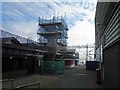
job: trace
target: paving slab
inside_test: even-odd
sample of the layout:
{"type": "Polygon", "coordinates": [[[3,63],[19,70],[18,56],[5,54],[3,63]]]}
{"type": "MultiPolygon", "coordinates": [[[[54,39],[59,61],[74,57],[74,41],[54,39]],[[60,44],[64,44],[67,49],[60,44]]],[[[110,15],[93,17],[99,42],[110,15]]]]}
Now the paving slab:
{"type": "Polygon", "coordinates": [[[65,69],[63,74],[49,75],[45,74],[47,75],[36,74],[23,77],[16,78],[14,81],[14,87],[16,87],[22,85],[33,83],[38,82],[40,82],[40,88],[105,88],[105,86],[103,85],[98,85],[96,82],[96,71],[94,71],[86,70],[84,66],[83,65],[79,65],[71,69],[65,69]]]}

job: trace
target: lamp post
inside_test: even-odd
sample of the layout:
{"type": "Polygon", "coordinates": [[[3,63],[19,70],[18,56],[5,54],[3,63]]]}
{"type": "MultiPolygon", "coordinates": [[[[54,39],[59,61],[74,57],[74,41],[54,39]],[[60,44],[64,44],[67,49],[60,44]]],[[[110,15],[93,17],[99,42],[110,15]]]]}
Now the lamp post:
{"type": "Polygon", "coordinates": [[[11,59],[13,59],[13,56],[8,57],[11,59]]]}

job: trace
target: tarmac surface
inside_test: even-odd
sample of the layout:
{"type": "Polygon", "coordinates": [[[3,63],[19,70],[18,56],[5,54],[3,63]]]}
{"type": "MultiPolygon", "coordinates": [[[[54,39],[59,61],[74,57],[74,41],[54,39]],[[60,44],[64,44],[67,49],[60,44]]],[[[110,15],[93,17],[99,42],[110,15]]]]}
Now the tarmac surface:
{"type": "MultiPolygon", "coordinates": [[[[96,71],[86,70],[84,66],[83,65],[79,65],[71,69],[65,69],[63,74],[51,75],[44,75],[36,74],[23,77],[21,77],[14,79],[13,85],[14,89],[15,87],[27,84],[38,82],[40,82],[40,88],[105,88],[105,86],[104,85],[100,85],[96,83],[96,71]]],[[[8,84],[4,84],[4,87],[8,86],[7,85],[9,86],[10,84],[8,85],[8,84]]],[[[36,87],[37,89],[37,85],[31,88],[35,88],[36,87]]]]}

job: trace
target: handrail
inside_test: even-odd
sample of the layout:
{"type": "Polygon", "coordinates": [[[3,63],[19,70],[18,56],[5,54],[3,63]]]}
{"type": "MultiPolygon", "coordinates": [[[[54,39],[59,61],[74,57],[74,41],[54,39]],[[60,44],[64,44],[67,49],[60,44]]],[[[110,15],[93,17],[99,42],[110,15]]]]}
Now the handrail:
{"type": "Polygon", "coordinates": [[[3,82],[15,80],[13,79],[3,79],[5,80],[0,80],[1,81],[3,82]]]}
{"type": "Polygon", "coordinates": [[[5,82],[11,81],[12,83],[10,84],[12,84],[11,88],[13,88],[13,83],[14,79],[3,79],[5,80],[0,80],[0,81],[5,82]]]}
{"type": "Polygon", "coordinates": [[[38,82],[30,84],[29,84],[18,86],[14,89],[18,89],[27,87],[31,86],[38,85],[38,88],[40,88],[40,83],[38,82]]]}
{"type": "Polygon", "coordinates": [[[1,33],[0,38],[5,38],[10,37],[8,38],[12,37],[16,38],[20,43],[32,43],[37,44],[38,42],[30,39],[28,38],[23,37],[9,32],[5,31],[0,29],[0,35],[1,33]]]}

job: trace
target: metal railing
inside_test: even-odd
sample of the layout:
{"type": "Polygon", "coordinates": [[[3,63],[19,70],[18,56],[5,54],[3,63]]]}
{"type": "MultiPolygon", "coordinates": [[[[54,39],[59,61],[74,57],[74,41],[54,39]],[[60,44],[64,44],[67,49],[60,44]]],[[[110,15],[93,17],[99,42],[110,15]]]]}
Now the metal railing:
{"type": "Polygon", "coordinates": [[[2,30],[0,30],[0,38],[15,37],[13,38],[15,38],[21,43],[32,43],[37,44],[37,42],[28,38],[25,38],[15,34],[13,34],[9,32],[2,30]]]}
{"type": "Polygon", "coordinates": [[[19,90],[24,89],[25,90],[25,88],[40,88],[40,84],[41,83],[38,82],[34,83],[23,85],[15,87],[13,90],[19,90]],[[37,85],[37,87],[32,87],[36,85],[37,85]]]}
{"type": "Polygon", "coordinates": [[[19,90],[27,88],[40,88],[40,83],[38,82],[33,83],[19,86],[15,87],[14,88],[13,83],[14,79],[4,79],[4,80],[0,80],[1,81],[2,81],[2,89],[6,89],[15,90],[19,90]],[[9,82],[11,82],[11,85],[8,83],[9,82]],[[5,83],[7,82],[8,84],[5,83]],[[10,86],[10,87],[9,88],[9,86],[10,86]],[[38,87],[35,87],[36,86],[38,87]]]}
{"type": "Polygon", "coordinates": [[[47,23],[56,22],[61,22],[66,25],[66,23],[65,19],[61,16],[62,17],[57,16],[56,18],[54,15],[52,19],[45,19],[42,17],[41,19],[39,16],[39,24],[47,23]]]}
{"type": "MultiPolygon", "coordinates": [[[[4,80],[0,80],[1,81],[2,81],[2,88],[13,88],[13,83],[14,79],[4,79],[4,80]],[[8,87],[8,85],[6,86],[4,86],[4,83],[8,82],[6,83],[11,82],[11,87],[8,87]]],[[[10,84],[9,83],[9,85],[10,85],[10,84]]]]}
{"type": "Polygon", "coordinates": [[[41,19],[40,16],[38,22],[39,20],[39,24],[52,23],[62,22],[63,25],[66,29],[68,27],[66,22],[65,18],[61,16],[62,17],[58,16],[53,16],[53,18],[49,19],[45,19],[42,17],[41,19]]]}

